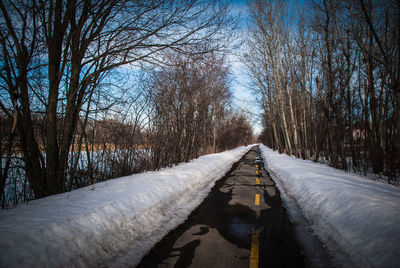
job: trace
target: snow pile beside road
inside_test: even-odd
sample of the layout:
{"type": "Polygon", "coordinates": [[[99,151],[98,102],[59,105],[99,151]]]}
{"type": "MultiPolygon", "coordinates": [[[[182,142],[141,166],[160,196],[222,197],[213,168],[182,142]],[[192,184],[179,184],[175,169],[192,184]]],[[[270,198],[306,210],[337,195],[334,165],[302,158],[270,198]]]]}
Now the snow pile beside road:
{"type": "Polygon", "coordinates": [[[192,161],[168,169],[129,176],[100,183],[70,192],[36,200],[7,211],[0,211],[0,267],[46,267],[97,266],[111,263],[135,265],[149,249],[169,231],[184,221],[191,211],[199,205],[211,189],[216,180],[224,176],[234,162],[238,161],[252,146],[247,146],[217,154],[206,155],[192,161]],[[123,259],[118,259],[118,256],[127,256],[123,259]]]}
{"type": "Polygon", "coordinates": [[[287,195],[296,201],[309,221],[313,224],[313,228],[322,241],[327,245],[330,252],[335,255],[337,261],[342,266],[375,267],[400,267],[400,189],[393,186],[365,179],[358,175],[346,173],[324,165],[291,157],[281,154],[261,145],[262,154],[267,167],[284,196],[287,195]]]}

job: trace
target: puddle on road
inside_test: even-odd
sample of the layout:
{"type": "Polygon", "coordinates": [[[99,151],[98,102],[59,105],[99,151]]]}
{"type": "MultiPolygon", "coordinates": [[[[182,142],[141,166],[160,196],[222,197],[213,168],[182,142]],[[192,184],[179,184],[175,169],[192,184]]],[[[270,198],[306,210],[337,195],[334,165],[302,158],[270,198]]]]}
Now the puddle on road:
{"type": "Polygon", "coordinates": [[[239,239],[248,242],[246,243],[251,243],[251,236],[252,232],[256,227],[254,224],[250,224],[242,219],[238,218],[233,218],[230,224],[229,229],[232,236],[236,236],[238,240],[239,239]]]}

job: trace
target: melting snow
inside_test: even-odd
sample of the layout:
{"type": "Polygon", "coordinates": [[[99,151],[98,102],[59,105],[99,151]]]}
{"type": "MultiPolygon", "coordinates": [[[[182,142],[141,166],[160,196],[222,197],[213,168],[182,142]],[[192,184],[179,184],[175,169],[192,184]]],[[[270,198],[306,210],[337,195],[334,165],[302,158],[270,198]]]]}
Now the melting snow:
{"type": "Polygon", "coordinates": [[[278,153],[262,145],[260,145],[266,166],[289,204],[288,208],[291,215],[297,213],[290,204],[290,199],[295,200],[305,216],[312,226],[313,231],[317,234],[333,256],[336,263],[341,266],[372,267],[400,267],[400,188],[391,185],[369,180],[358,175],[348,173],[329,167],[325,165],[299,159],[278,153]]]}
{"type": "Polygon", "coordinates": [[[0,211],[0,266],[5,267],[25,266],[42,267],[98,266],[106,264],[125,263],[135,266],[153,245],[170,231],[185,220],[192,210],[196,208],[206,196],[216,181],[226,174],[234,162],[238,161],[252,146],[247,146],[220,153],[203,156],[188,163],[181,164],[172,168],[124,177],[100,183],[70,192],[32,201],[13,209],[0,211]]]}

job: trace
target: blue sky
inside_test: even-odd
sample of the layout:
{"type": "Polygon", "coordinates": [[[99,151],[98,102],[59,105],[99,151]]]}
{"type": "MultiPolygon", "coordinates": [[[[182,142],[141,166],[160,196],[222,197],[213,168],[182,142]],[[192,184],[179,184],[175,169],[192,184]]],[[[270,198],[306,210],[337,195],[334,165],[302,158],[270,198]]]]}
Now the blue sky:
{"type": "MultiPolygon", "coordinates": [[[[260,111],[259,106],[255,99],[254,94],[248,87],[248,79],[246,75],[245,67],[238,55],[241,52],[240,49],[244,49],[242,46],[238,51],[234,51],[230,56],[232,77],[232,89],[234,97],[233,101],[235,106],[240,110],[244,111],[250,117],[254,132],[256,133],[260,133],[262,129],[261,123],[259,119],[260,111]]],[[[247,25],[249,17],[247,9],[246,0],[236,0],[231,2],[231,10],[232,14],[240,16],[240,23],[242,34],[246,37],[245,33],[247,30],[247,25]]]]}

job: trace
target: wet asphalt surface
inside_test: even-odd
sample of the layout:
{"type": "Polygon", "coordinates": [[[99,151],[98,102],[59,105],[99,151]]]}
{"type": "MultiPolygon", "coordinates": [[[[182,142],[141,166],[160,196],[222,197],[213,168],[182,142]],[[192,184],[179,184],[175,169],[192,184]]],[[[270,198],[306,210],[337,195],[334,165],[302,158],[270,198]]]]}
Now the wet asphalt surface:
{"type": "Polygon", "coordinates": [[[192,212],[186,222],[182,224],[172,231],[153,247],[149,254],[143,258],[137,267],[249,267],[250,253],[253,230],[259,230],[259,267],[306,267],[304,258],[300,251],[287,215],[281,201],[280,194],[272,180],[264,168],[257,168],[254,163],[259,154],[259,150],[257,146],[251,149],[241,160],[234,164],[230,172],[223,178],[218,181],[202,204],[192,212]],[[255,194],[260,194],[260,205],[255,205],[255,194]],[[256,184],[258,178],[260,184],[256,184]]]}

